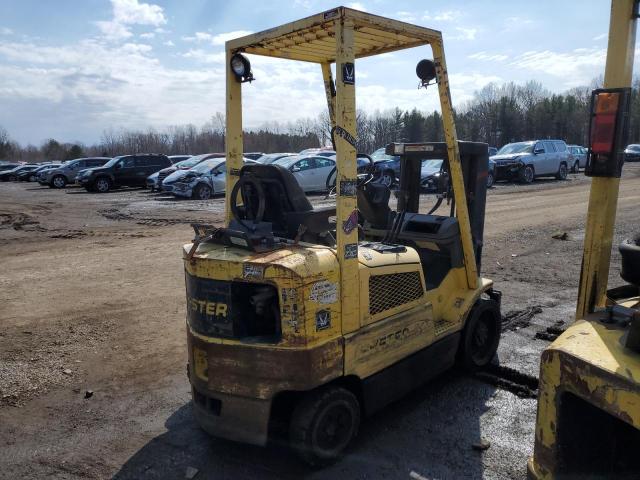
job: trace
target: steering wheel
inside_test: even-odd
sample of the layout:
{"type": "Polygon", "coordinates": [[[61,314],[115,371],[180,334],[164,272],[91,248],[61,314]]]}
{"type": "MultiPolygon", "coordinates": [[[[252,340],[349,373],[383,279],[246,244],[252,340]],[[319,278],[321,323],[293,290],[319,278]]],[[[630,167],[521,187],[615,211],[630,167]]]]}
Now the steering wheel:
{"type": "Polygon", "coordinates": [[[265,193],[261,183],[255,178],[250,175],[244,174],[236,183],[232,190],[230,200],[230,208],[233,216],[237,221],[250,230],[254,230],[256,224],[260,223],[263,219],[265,211],[265,206],[266,202],[265,193]],[[246,216],[250,216],[253,222],[253,226],[248,225],[241,216],[238,204],[238,194],[240,191],[244,192],[244,186],[250,186],[255,190],[258,200],[258,204],[256,209],[253,208],[251,197],[247,195],[247,198],[242,197],[245,203],[244,208],[244,212],[246,216]]]}
{"type": "MultiPolygon", "coordinates": [[[[360,187],[366,184],[374,178],[374,173],[375,169],[374,164],[374,160],[368,154],[357,154],[355,158],[365,158],[370,162],[365,168],[365,173],[359,174],[357,176],[357,187],[360,187]]],[[[335,195],[337,171],[337,163],[330,172],[327,177],[325,184],[328,195],[335,195]]]]}

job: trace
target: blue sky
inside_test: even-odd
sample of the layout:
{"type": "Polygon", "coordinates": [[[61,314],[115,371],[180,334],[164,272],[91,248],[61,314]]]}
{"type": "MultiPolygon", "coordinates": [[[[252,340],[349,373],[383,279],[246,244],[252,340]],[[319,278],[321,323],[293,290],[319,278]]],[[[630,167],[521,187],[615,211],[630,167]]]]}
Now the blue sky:
{"type": "MultiPolygon", "coordinates": [[[[97,142],[105,129],[144,129],[191,123],[200,126],[218,112],[224,112],[224,40],[271,27],[338,6],[332,2],[307,0],[268,1],[170,0],[145,2],[141,0],[0,0],[0,123],[17,142],[38,144],[51,136],[61,141],[97,142]]],[[[343,5],[441,30],[444,38],[454,105],[458,106],[469,100],[474,92],[490,82],[525,82],[534,78],[555,93],[588,83],[604,71],[610,5],[608,1],[439,1],[363,0],[343,5]]],[[[319,65],[252,57],[252,65],[257,82],[243,87],[245,127],[255,127],[276,122],[282,125],[299,118],[315,117],[326,108],[319,65]]],[[[431,55],[429,46],[357,61],[357,107],[371,113],[397,106],[428,111],[437,108],[436,90],[416,90],[415,62],[431,55]]]]}

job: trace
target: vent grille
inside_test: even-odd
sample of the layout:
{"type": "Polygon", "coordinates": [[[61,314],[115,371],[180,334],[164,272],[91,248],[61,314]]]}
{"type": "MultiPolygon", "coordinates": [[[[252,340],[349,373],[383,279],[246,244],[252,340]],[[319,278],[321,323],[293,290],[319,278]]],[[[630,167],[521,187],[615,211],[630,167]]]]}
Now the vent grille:
{"type": "Polygon", "coordinates": [[[393,308],[415,301],[423,296],[423,289],[419,273],[418,271],[410,272],[380,275],[371,276],[369,279],[369,314],[374,315],[393,308]]]}

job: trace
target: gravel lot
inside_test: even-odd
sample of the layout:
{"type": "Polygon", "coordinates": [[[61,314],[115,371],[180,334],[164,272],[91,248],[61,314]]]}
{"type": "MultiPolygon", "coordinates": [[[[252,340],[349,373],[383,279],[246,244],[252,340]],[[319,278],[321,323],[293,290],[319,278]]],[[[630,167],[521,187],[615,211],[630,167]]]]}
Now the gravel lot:
{"type": "MultiPolygon", "coordinates": [[[[449,373],[365,421],[355,444],[342,462],[322,471],[309,470],[278,444],[264,449],[210,438],[197,427],[191,415],[189,387],[185,373],[184,282],[180,248],[192,238],[191,222],[221,223],[224,200],[184,201],[142,190],[122,190],[100,195],[73,188],[58,191],[32,184],[0,183],[0,411],[0,478],[99,478],[136,479],[184,478],[188,466],[198,470],[197,479],[314,478],[407,479],[413,471],[427,478],[525,478],[526,459],[532,452],[535,411],[535,386],[540,352],[549,342],[534,337],[557,322],[570,322],[575,305],[590,180],[573,173],[566,182],[541,181],[529,186],[499,183],[488,194],[483,271],[503,293],[504,332],[497,365],[490,374],[472,377],[456,372],[449,373]],[[471,448],[480,438],[490,442],[490,448],[482,453],[471,448]],[[555,232],[567,232],[567,241],[552,239],[555,232]]],[[[638,230],[638,206],[640,202],[640,164],[628,164],[622,181],[615,244],[638,230]]],[[[611,285],[620,284],[617,248],[613,252],[611,285]]],[[[322,196],[313,196],[314,204],[326,203],[322,196]]],[[[433,201],[425,196],[425,207],[433,201]]]]}

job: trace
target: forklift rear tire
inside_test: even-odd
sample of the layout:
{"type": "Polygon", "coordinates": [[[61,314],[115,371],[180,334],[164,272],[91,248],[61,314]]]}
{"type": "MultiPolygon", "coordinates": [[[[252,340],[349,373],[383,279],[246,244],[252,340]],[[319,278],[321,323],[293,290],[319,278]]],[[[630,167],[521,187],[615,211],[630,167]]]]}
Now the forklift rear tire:
{"type": "Polygon", "coordinates": [[[499,344],[501,328],[501,315],[498,303],[493,300],[479,299],[472,309],[463,331],[460,343],[459,356],[459,363],[467,370],[472,371],[476,371],[485,367],[490,363],[496,353],[499,344]]]}
{"type": "Polygon", "coordinates": [[[330,386],[311,393],[297,405],[291,417],[289,436],[291,447],[306,463],[316,467],[324,466],[332,463],[339,459],[345,449],[357,434],[360,421],[360,405],[355,395],[348,390],[335,386],[330,386]]]}

